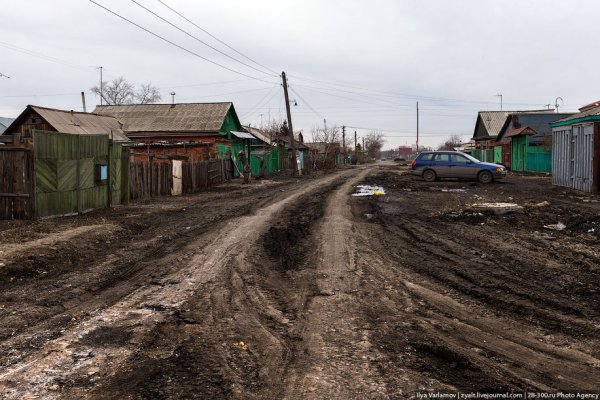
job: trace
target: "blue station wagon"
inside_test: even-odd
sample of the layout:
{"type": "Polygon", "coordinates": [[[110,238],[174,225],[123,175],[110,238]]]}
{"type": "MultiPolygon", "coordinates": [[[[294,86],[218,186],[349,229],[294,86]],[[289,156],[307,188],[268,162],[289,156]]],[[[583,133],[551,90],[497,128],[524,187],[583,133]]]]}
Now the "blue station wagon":
{"type": "Polygon", "coordinates": [[[423,177],[424,180],[431,182],[437,179],[442,178],[476,179],[482,183],[489,183],[494,180],[503,179],[506,175],[506,168],[502,165],[484,162],[482,162],[471,156],[461,152],[453,151],[427,151],[419,154],[411,165],[412,174],[423,177]]]}

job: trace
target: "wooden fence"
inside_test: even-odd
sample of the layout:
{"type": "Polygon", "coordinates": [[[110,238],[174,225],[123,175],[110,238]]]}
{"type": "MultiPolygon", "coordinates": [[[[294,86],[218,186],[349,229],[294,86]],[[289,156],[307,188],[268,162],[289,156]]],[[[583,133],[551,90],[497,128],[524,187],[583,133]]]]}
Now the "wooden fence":
{"type": "Polygon", "coordinates": [[[25,219],[32,218],[35,212],[33,153],[31,149],[23,148],[10,147],[0,149],[0,219],[25,219]]]}
{"type": "MultiPolygon", "coordinates": [[[[130,188],[130,196],[131,200],[160,196],[170,195],[173,187],[173,169],[171,163],[157,163],[138,161],[131,161],[130,166],[129,182],[130,188]]],[[[233,175],[231,161],[228,159],[217,159],[217,160],[193,162],[182,162],[182,193],[188,194],[197,192],[203,189],[231,180],[233,175]]]]}

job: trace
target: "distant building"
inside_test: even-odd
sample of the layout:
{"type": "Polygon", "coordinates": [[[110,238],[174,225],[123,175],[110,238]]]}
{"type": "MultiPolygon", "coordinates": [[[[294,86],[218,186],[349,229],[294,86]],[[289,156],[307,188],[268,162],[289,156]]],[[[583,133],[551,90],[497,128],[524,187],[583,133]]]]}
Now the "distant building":
{"type": "Polygon", "coordinates": [[[409,156],[415,153],[415,149],[414,151],[413,148],[409,146],[399,146],[397,150],[397,155],[400,156],[405,156],[403,157],[409,156]]]}

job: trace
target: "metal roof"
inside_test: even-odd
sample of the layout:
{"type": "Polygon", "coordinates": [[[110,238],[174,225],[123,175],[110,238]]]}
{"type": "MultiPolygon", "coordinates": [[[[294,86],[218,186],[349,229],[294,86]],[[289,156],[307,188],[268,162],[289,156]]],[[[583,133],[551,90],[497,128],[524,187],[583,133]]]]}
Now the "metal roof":
{"type": "Polygon", "coordinates": [[[494,139],[498,136],[505,124],[509,115],[512,114],[554,114],[554,109],[544,109],[540,110],[533,110],[511,111],[482,111],[478,112],[478,116],[473,137],[475,140],[488,139],[494,139]],[[486,132],[487,132],[487,136],[482,136],[484,135],[477,136],[477,130],[480,120],[483,125],[486,132]]]}
{"type": "Polygon", "coordinates": [[[15,119],[15,118],[0,117],[0,134],[4,132],[12,123],[15,119]]]}
{"type": "Polygon", "coordinates": [[[244,128],[248,130],[253,136],[265,143],[270,144],[273,142],[273,141],[270,136],[269,136],[263,131],[261,129],[249,126],[244,126],[244,128]]]}
{"type": "Polygon", "coordinates": [[[566,118],[561,119],[552,123],[551,126],[556,127],[576,123],[600,119],[600,105],[595,107],[591,108],[579,113],[573,114],[566,118]]]}
{"type": "Polygon", "coordinates": [[[550,124],[565,117],[570,117],[573,113],[555,113],[551,112],[547,113],[530,113],[522,112],[520,113],[514,113],[510,114],[505,123],[497,138],[498,141],[508,137],[517,136],[523,133],[528,128],[533,136],[529,143],[535,143],[541,141],[544,136],[550,134],[551,132],[550,124]]]}
{"type": "Polygon", "coordinates": [[[257,139],[252,134],[245,132],[234,131],[230,131],[231,134],[236,137],[240,139],[257,139]]]}
{"type": "Polygon", "coordinates": [[[171,104],[114,105],[96,106],[94,113],[113,116],[123,123],[123,130],[128,133],[137,132],[218,132],[222,127],[228,112],[232,106],[231,101],[221,103],[195,103],[171,104]]]}

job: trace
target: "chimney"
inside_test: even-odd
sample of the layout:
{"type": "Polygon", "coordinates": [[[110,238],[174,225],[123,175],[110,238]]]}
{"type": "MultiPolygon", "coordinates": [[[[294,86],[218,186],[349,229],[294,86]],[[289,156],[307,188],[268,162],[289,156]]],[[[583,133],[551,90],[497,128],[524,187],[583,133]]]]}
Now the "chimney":
{"type": "Polygon", "coordinates": [[[83,112],[87,112],[86,107],[85,94],[82,90],[81,95],[83,108],[83,112]]]}

